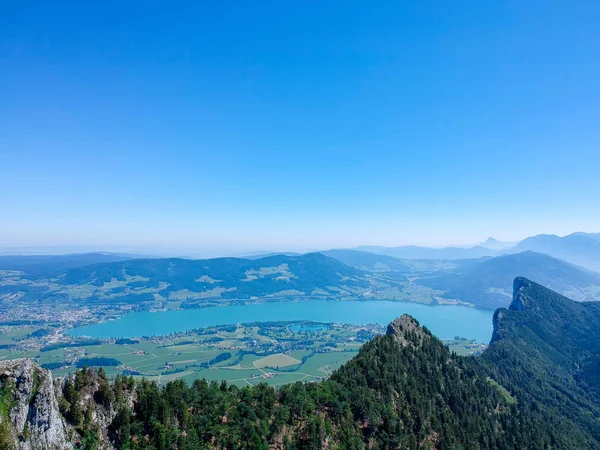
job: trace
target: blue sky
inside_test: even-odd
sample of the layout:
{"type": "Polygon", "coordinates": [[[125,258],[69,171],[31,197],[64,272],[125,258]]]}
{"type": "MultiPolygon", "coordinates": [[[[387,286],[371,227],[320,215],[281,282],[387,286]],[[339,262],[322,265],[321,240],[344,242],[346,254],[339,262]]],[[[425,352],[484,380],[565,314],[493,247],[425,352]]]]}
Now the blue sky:
{"type": "Polygon", "coordinates": [[[191,247],[212,250],[311,249],[368,244],[398,245],[410,243],[432,245],[476,243],[491,235],[508,241],[543,232],[600,231],[600,134],[600,4],[596,1],[378,2],[322,1],[116,2],[12,2],[0,16],[0,246],[66,245],[191,247]]]}

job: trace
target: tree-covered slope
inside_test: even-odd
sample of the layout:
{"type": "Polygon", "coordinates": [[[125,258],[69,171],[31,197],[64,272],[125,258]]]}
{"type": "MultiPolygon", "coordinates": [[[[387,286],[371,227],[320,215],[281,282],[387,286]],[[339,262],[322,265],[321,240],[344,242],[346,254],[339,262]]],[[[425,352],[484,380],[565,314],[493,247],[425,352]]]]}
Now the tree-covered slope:
{"type": "Polygon", "coordinates": [[[67,254],[68,255],[0,255],[0,270],[13,270],[25,272],[28,276],[35,277],[43,277],[56,275],[73,268],[94,264],[131,260],[135,256],[111,253],[97,252],[95,253],[67,254]]]}
{"type": "Polygon", "coordinates": [[[389,271],[397,271],[405,273],[409,273],[413,271],[412,265],[401,259],[389,256],[373,253],[354,250],[337,249],[333,249],[321,252],[322,254],[335,259],[348,265],[366,270],[386,272],[389,271]]]}
{"type": "Polygon", "coordinates": [[[200,260],[173,258],[139,259],[92,264],[71,268],[63,272],[49,276],[33,277],[16,272],[0,272],[0,309],[33,304],[91,305],[95,307],[130,305],[138,309],[164,308],[167,302],[175,302],[183,308],[191,308],[223,301],[248,300],[262,298],[316,297],[345,299],[366,296],[376,299],[380,292],[384,295],[387,288],[397,285],[400,281],[364,271],[318,253],[310,253],[298,256],[275,255],[258,259],[222,258],[200,260]]]}
{"type": "Polygon", "coordinates": [[[462,267],[459,272],[430,278],[421,278],[418,282],[432,288],[445,291],[444,297],[470,302],[481,308],[492,309],[509,306],[512,298],[512,288],[513,280],[518,276],[523,276],[533,280],[553,290],[577,300],[585,301],[600,300],[600,275],[581,268],[547,255],[528,251],[516,254],[500,256],[462,267]]]}
{"type": "Polygon", "coordinates": [[[114,282],[130,282],[141,288],[161,288],[159,292],[166,297],[172,292],[181,291],[233,298],[248,298],[252,296],[265,296],[285,291],[295,291],[308,295],[318,289],[325,293],[336,293],[341,289],[366,288],[370,285],[361,271],[318,253],[312,253],[299,256],[276,255],[253,260],[237,258],[219,258],[203,260],[194,260],[173,258],[161,259],[143,259],[85,266],[67,271],[65,275],[59,279],[62,284],[76,285],[91,284],[97,286],[102,286],[114,282]]]}
{"type": "Polygon", "coordinates": [[[437,339],[410,317],[404,316],[389,324],[386,336],[377,337],[362,347],[359,355],[338,370],[328,383],[338,384],[348,391],[348,398],[354,422],[359,424],[360,438],[368,448],[508,448],[512,440],[502,431],[510,428],[523,434],[525,440],[531,440],[524,422],[520,417],[514,403],[508,398],[480,372],[476,360],[454,355],[437,339]]]}
{"type": "Polygon", "coordinates": [[[571,437],[571,448],[600,448],[600,385],[599,380],[600,346],[600,303],[577,303],[525,278],[517,278],[514,282],[514,293],[513,300],[508,309],[499,309],[494,316],[494,332],[490,346],[483,355],[482,360],[491,376],[517,397],[523,413],[544,422],[559,435],[571,437]]]}

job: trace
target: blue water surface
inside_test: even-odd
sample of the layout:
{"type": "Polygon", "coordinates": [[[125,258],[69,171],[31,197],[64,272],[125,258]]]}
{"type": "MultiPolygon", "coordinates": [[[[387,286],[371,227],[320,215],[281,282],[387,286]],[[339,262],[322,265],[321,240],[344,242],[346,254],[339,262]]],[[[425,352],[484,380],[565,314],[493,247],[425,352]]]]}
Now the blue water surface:
{"type": "Polygon", "coordinates": [[[368,324],[378,323],[383,326],[405,313],[410,315],[429,328],[439,339],[451,339],[457,336],[476,340],[483,343],[488,343],[492,332],[492,312],[459,306],[430,306],[414,303],[387,301],[345,301],[307,300],[309,301],[260,303],[253,304],[155,312],[136,312],[128,314],[117,320],[82,327],[71,330],[69,334],[76,336],[87,336],[98,338],[156,336],[211,326],[244,323],[278,321],[298,321],[302,320],[329,323],[368,324]]]}

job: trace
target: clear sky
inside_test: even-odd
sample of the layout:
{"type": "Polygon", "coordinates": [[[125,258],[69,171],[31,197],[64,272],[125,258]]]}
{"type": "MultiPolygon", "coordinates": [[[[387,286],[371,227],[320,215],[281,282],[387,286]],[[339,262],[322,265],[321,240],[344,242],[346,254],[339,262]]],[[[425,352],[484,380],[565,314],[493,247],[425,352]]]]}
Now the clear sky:
{"type": "Polygon", "coordinates": [[[145,245],[239,250],[262,249],[311,249],[369,244],[398,245],[407,243],[433,245],[477,243],[491,235],[508,241],[534,234],[600,230],[600,1],[477,1],[222,1],[184,2],[5,2],[0,13],[0,246],[69,245],[145,245]]]}

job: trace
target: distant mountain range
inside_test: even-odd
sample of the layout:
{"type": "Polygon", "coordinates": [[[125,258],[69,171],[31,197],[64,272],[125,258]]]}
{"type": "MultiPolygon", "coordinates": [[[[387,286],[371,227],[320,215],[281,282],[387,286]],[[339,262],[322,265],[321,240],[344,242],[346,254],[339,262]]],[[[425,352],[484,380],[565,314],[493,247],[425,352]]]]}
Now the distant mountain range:
{"type": "Polygon", "coordinates": [[[352,249],[355,250],[373,253],[404,259],[436,259],[449,260],[462,259],[479,258],[487,256],[494,256],[498,254],[497,251],[481,246],[477,246],[468,248],[454,247],[434,248],[415,246],[387,247],[380,246],[360,246],[352,249]]]}
{"type": "Polygon", "coordinates": [[[332,250],[325,252],[327,255],[360,269],[377,273],[396,272],[406,277],[412,285],[422,285],[435,290],[429,295],[470,303],[480,308],[491,309],[508,306],[512,297],[512,282],[516,276],[525,276],[576,301],[589,301],[600,300],[600,274],[547,255],[529,251],[501,256],[447,261],[441,260],[420,260],[398,259],[389,256],[351,250],[332,250]]]}
{"type": "Polygon", "coordinates": [[[124,255],[99,253],[56,256],[16,256],[0,257],[0,270],[24,271],[22,275],[0,275],[0,306],[9,307],[16,303],[53,303],[70,302],[99,305],[147,305],[143,308],[165,306],[167,302],[179,302],[183,308],[222,301],[279,298],[387,299],[424,302],[462,302],[472,304],[479,308],[492,309],[508,305],[511,297],[512,281],[516,276],[524,276],[578,301],[600,300],[600,275],[548,255],[530,251],[493,257],[448,260],[430,259],[400,259],[391,256],[353,250],[329,250],[324,252],[293,256],[279,254],[255,259],[223,258],[196,260],[175,258],[131,259],[124,255]]]}
{"type": "MultiPolygon", "coordinates": [[[[575,233],[567,236],[541,235],[525,239],[515,246],[499,251],[479,246],[468,249],[451,247],[440,249],[417,247],[360,247],[371,251],[332,249],[321,253],[253,255],[244,258],[218,258],[198,260],[175,258],[138,258],[134,255],[99,253],[51,256],[0,256],[0,271],[20,271],[21,275],[0,272],[0,308],[30,302],[73,302],[108,305],[142,304],[154,308],[172,301],[180,302],[183,307],[192,307],[200,303],[265,298],[298,298],[302,297],[384,299],[416,301],[427,303],[460,301],[488,309],[509,305],[511,295],[511,281],[517,276],[525,276],[577,301],[600,300],[600,274],[588,270],[600,269],[600,234],[575,233]]],[[[493,246],[503,244],[491,238],[485,242],[493,246]]]]}
{"type": "MultiPolygon", "coordinates": [[[[544,234],[529,237],[517,243],[500,241],[492,237],[478,245],[467,247],[450,246],[441,248],[436,248],[410,245],[394,247],[380,246],[361,246],[350,249],[336,249],[321,251],[324,255],[335,251],[338,261],[352,256],[350,254],[342,255],[341,251],[358,251],[408,260],[448,260],[474,259],[530,251],[546,254],[595,271],[600,272],[600,233],[576,232],[563,237],[544,234]]],[[[97,262],[110,262],[109,258],[123,258],[127,259],[140,258],[163,258],[163,256],[143,256],[127,253],[105,252],[84,253],[54,256],[48,255],[49,249],[45,248],[42,256],[17,256],[18,248],[5,248],[7,256],[0,256],[0,269],[36,264],[53,264],[59,268],[65,269],[69,265],[73,266],[84,265],[85,261],[76,262],[77,258],[92,258],[91,264],[97,262]],[[93,261],[93,258],[102,258],[106,260],[93,261]],[[22,257],[20,265],[15,264],[22,257]],[[63,260],[71,262],[65,264],[63,260]]],[[[291,252],[275,252],[263,251],[240,253],[232,256],[244,259],[259,259],[275,255],[299,256],[303,253],[291,252]]],[[[35,248],[22,249],[24,255],[31,255],[35,248]]],[[[396,267],[398,262],[387,261],[396,267]]],[[[187,259],[197,259],[191,257],[183,256],[187,259]]],[[[356,264],[349,262],[348,264],[356,266],[356,264]]],[[[0,248],[0,255],[4,249],[0,248]]]]}
{"type": "Polygon", "coordinates": [[[513,242],[503,242],[496,239],[492,237],[490,237],[484,242],[480,244],[482,246],[489,249],[498,251],[512,247],[517,243],[513,242]]]}
{"type": "Polygon", "coordinates": [[[418,279],[416,282],[435,289],[444,291],[443,297],[451,299],[459,299],[473,304],[480,308],[493,309],[506,306],[510,303],[512,296],[512,282],[516,276],[524,276],[544,286],[578,301],[587,301],[600,300],[600,275],[544,254],[528,251],[520,253],[500,256],[475,263],[444,275],[418,279]]]}
{"type": "Polygon", "coordinates": [[[244,253],[237,255],[233,256],[236,257],[246,259],[259,259],[268,257],[281,255],[286,256],[301,256],[303,253],[291,252],[262,252],[256,253],[252,252],[250,253],[244,253]]]}
{"type": "Polygon", "coordinates": [[[562,237],[554,235],[540,235],[528,238],[511,248],[509,252],[514,253],[528,250],[546,254],[598,272],[600,272],[600,234],[596,233],[575,233],[562,237]]]}
{"type": "Polygon", "coordinates": [[[539,235],[527,238],[516,244],[501,242],[491,237],[480,245],[468,248],[454,247],[434,248],[414,246],[389,247],[379,246],[357,246],[354,250],[362,251],[404,259],[456,260],[497,256],[504,254],[519,253],[525,251],[532,251],[549,255],[600,273],[600,233],[588,233],[578,232],[562,237],[551,235],[539,235]]]}

